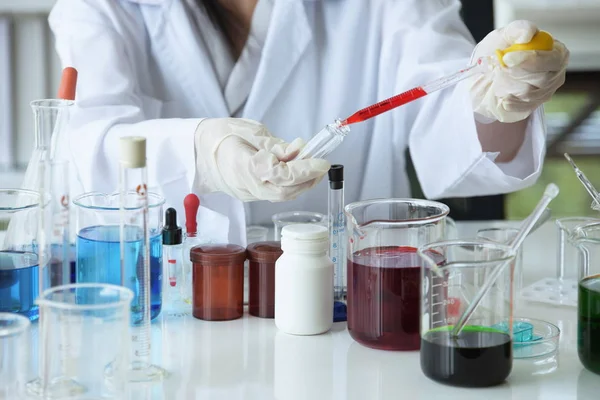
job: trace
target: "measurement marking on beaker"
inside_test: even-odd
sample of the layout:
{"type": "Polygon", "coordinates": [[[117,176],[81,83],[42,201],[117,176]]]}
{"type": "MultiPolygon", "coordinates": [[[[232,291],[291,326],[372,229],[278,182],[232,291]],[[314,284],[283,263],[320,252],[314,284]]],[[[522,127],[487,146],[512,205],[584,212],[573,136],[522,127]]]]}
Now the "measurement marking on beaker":
{"type": "Polygon", "coordinates": [[[432,313],[432,315],[436,315],[440,313],[439,312],[436,312],[432,313]]]}
{"type": "Polygon", "coordinates": [[[432,297],[435,297],[439,295],[439,293],[436,293],[432,294],[432,297]]]}

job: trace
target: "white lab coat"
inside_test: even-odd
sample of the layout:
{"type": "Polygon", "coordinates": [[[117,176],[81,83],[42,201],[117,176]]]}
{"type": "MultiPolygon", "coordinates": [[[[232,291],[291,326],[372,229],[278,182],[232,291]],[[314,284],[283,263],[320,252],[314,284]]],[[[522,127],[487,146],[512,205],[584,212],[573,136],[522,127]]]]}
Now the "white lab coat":
{"type": "MultiPolygon", "coordinates": [[[[117,187],[118,137],[125,135],[142,135],[148,137],[148,163],[150,187],[162,192],[168,205],[177,207],[182,222],[182,199],[192,188],[195,172],[193,135],[200,118],[230,116],[204,42],[200,38],[183,0],[59,0],[50,17],[61,61],[78,69],[77,109],[72,118],[68,146],[82,190],[114,191],[117,187]]],[[[299,136],[307,139],[336,117],[345,117],[360,108],[466,66],[474,47],[470,34],[459,18],[459,0],[275,0],[260,64],[241,116],[263,122],[274,135],[290,141],[299,136]]],[[[518,190],[534,183],[540,173],[545,150],[545,133],[541,108],[530,119],[526,140],[515,160],[506,164],[494,164],[494,155],[481,152],[466,84],[460,84],[353,127],[351,133],[329,158],[331,162],[345,164],[346,203],[371,198],[410,196],[404,153],[408,146],[424,193],[429,198],[494,194],[518,190]]],[[[246,211],[242,202],[222,194],[202,195],[199,229],[219,240],[245,244],[246,211]]],[[[327,211],[327,180],[292,202],[273,204],[261,201],[249,206],[249,221],[265,223],[273,212],[288,210],[327,211]]]]}

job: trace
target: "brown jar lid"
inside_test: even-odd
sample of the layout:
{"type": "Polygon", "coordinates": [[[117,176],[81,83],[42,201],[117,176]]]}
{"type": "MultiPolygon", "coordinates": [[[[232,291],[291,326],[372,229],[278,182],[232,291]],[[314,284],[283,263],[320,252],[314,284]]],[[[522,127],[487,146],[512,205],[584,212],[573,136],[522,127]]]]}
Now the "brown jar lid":
{"type": "Polygon", "coordinates": [[[263,242],[258,242],[250,244],[247,248],[248,258],[250,261],[264,263],[275,263],[280,256],[283,252],[281,248],[281,243],[278,241],[265,241],[263,242]]]}
{"type": "Polygon", "coordinates": [[[190,252],[190,260],[194,263],[216,265],[243,264],[246,259],[246,250],[240,246],[232,244],[207,244],[193,247],[190,252]]]}

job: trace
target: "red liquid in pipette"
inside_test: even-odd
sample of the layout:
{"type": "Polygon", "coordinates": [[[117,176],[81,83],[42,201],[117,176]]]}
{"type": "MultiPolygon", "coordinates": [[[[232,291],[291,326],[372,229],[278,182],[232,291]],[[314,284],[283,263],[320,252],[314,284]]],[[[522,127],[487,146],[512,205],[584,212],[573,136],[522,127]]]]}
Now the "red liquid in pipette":
{"type": "Polygon", "coordinates": [[[416,87],[408,91],[404,92],[360,110],[341,122],[342,126],[365,121],[378,115],[427,95],[427,92],[420,87],[416,87]]]}

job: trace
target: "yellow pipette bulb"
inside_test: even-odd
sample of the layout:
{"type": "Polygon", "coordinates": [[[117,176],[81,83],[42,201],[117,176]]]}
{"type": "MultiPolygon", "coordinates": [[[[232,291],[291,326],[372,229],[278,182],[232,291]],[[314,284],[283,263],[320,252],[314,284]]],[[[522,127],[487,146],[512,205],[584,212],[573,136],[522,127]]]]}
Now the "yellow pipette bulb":
{"type": "Polygon", "coordinates": [[[496,54],[502,66],[506,67],[503,61],[503,56],[509,52],[520,51],[528,51],[535,50],[546,51],[550,51],[553,49],[554,41],[552,36],[548,32],[544,31],[538,31],[533,37],[531,41],[527,43],[521,44],[514,44],[507,48],[503,50],[496,50],[496,54]]]}

